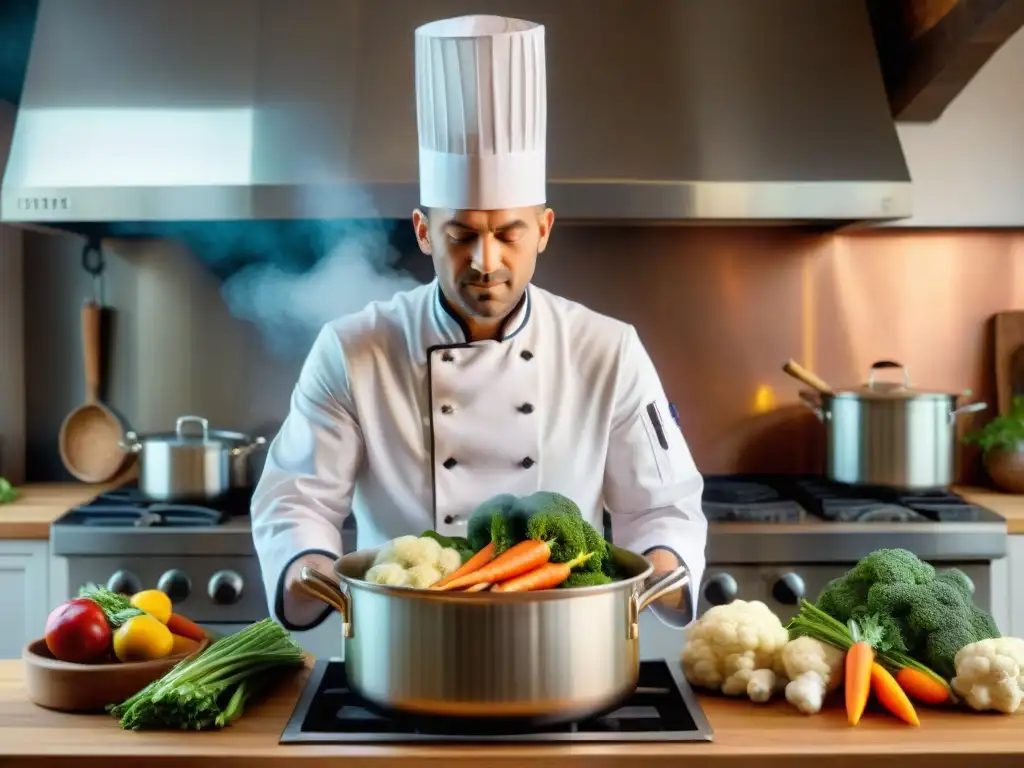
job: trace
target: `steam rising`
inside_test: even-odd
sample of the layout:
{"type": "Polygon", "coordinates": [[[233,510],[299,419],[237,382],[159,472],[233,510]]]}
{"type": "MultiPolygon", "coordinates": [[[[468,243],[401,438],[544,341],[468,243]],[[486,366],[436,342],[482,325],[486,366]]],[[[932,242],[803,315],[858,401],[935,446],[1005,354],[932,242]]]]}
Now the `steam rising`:
{"type": "Polygon", "coordinates": [[[272,354],[281,358],[305,355],[316,334],[324,324],[340,316],[356,312],[374,300],[386,300],[398,292],[416,287],[422,282],[397,266],[402,253],[390,242],[385,222],[353,222],[319,224],[319,242],[312,243],[315,261],[306,271],[298,271],[286,260],[263,260],[247,265],[227,278],[223,284],[222,295],[230,312],[237,318],[251,322],[259,328],[272,354]]]}

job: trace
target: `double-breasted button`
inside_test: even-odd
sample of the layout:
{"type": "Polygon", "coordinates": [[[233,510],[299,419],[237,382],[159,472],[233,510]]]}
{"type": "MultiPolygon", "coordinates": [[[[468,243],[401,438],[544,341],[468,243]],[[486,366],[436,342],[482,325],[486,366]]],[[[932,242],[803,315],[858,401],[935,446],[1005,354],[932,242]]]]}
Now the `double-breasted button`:
{"type": "Polygon", "coordinates": [[[451,414],[453,411],[453,406],[446,404],[441,406],[441,414],[451,414]]]}
{"type": "Polygon", "coordinates": [[[522,460],[521,465],[523,468],[528,469],[533,466],[535,462],[529,457],[527,457],[522,460]]]}
{"type": "Polygon", "coordinates": [[[449,457],[451,458],[446,459],[443,464],[444,468],[451,470],[457,465],[456,459],[449,457]]]}
{"type": "Polygon", "coordinates": [[[450,362],[454,361],[454,356],[448,351],[444,351],[441,358],[443,362],[450,362]]]}
{"type": "Polygon", "coordinates": [[[533,357],[533,353],[528,350],[523,350],[520,354],[521,358],[527,361],[531,360],[533,357]]]}
{"type": "Polygon", "coordinates": [[[534,406],[530,403],[524,403],[518,407],[518,411],[524,414],[531,414],[534,410],[534,406]]]}

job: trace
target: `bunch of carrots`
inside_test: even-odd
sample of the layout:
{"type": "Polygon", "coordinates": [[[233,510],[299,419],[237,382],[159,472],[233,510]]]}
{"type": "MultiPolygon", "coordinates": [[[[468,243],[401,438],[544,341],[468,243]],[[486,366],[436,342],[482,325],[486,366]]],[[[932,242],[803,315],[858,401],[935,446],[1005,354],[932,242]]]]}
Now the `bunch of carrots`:
{"type": "Polygon", "coordinates": [[[557,587],[568,578],[572,569],[587,561],[593,555],[585,554],[565,563],[550,563],[551,548],[547,541],[527,539],[511,547],[496,557],[494,543],[489,543],[455,571],[430,588],[445,591],[460,590],[470,592],[486,591],[517,592],[540,590],[557,587]]]}
{"type": "Polygon", "coordinates": [[[910,725],[919,726],[919,719],[911,699],[927,705],[937,706],[952,702],[954,698],[947,682],[933,671],[905,655],[893,651],[883,652],[875,649],[880,634],[869,619],[863,628],[852,620],[846,626],[805,600],[800,612],[788,626],[792,634],[807,635],[846,651],[844,675],[845,703],[849,724],[854,727],[859,723],[871,694],[889,712],[910,725]],[[896,669],[895,677],[889,670],[896,669]]]}

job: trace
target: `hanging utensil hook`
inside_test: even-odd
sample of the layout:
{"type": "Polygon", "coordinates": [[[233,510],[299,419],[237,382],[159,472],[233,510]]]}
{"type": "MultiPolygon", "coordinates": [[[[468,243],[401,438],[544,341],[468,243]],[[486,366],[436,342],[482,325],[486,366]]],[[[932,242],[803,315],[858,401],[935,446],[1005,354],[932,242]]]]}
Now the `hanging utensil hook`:
{"type": "Polygon", "coordinates": [[[90,238],[82,250],[82,268],[93,276],[93,301],[98,305],[102,305],[102,278],[105,268],[105,260],[99,240],[90,238]]]}

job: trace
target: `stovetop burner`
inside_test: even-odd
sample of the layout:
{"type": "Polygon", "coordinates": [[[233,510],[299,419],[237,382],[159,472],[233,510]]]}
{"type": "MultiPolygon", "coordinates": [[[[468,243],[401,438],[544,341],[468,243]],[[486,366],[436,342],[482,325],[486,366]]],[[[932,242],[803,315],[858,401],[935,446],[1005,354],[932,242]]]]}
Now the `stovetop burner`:
{"type": "Polygon", "coordinates": [[[713,732],[698,702],[677,664],[664,661],[642,661],[638,689],[623,707],[600,717],[560,726],[500,731],[460,721],[429,725],[412,719],[397,720],[378,714],[348,688],[343,661],[317,661],[280,740],[282,744],[299,743],[451,742],[456,741],[490,742],[587,741],[621,742],[630,741],[712,741],[713,732]]]}
{"type": "Polygon", "coordinates": [[[830,522],[857,523],[901,522],[914,523],[945,522],[1001,522],[1002,518],[990,511],[973,504],[952,491],[941,489],[932,491],[914,492],[885,487],[852,486],[834,482],[819,476],[726,475],[706,477],[703,504],[705,515],[710,522],[800,522],[804,512],[830,522]]]}
{"type": "Polygon", "coordinates": [[[91,500],[72,509],[55,522],[62,525],[77,525],[91,527],[132,528],[177,528],[210,527],[219,525],[235,514],[244,514],[248,509],[248,498],[247,494],[227,495],[218,499],[187,503],[166,503],[153,500],[140,491],[134,483],[130,483],[100,494],[91,500]]]}

